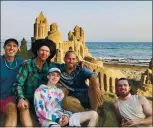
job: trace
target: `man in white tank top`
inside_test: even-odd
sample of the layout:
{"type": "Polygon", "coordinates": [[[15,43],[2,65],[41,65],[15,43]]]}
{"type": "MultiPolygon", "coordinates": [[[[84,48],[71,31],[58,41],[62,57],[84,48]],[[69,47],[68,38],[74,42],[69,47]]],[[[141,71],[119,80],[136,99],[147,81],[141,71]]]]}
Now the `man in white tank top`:
{"type": "Polygon", "coordinates": [[[127,79],[125,78],[120,78],[117,83],[116,88],[116,92],[119,97],[114,103],[114,106],[115,112],[117,116],[121,122],[121,126],[125,127],[132,126],[151,126],[152,124],[152,109],[147,99],[143,96],[133,95],[130,93],[131,87],[129,84],[127,79]]]}

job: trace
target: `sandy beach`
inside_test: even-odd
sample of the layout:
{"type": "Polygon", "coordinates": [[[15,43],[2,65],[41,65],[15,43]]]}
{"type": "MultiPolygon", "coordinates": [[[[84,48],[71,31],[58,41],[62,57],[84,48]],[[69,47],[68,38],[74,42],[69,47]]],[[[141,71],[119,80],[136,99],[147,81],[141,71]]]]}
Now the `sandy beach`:
{"type": "Polygon", "coordinates": [[[141,74],[145,72],[145,70],[150,66],[141,66],[133,65],[119,64],[109,64],[103,63],[103,64],[105,68],[109,68],[119,70],[129,79],[133,79],[139,81],[141,78],[141,74]]]}

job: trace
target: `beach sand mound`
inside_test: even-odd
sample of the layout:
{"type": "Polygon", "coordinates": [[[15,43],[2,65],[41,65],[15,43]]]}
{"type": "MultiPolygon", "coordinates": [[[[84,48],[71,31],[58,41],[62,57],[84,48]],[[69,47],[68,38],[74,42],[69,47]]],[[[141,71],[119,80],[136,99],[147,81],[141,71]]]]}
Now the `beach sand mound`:
{"type": "Polygon", "coordinates": [[[114,101],[118,98],[117,97],[115,94],[111,93],[106,93],[103,95],[104,99],[104,103],[103,105],[99,107],[98,112],[100,116],[99,117],[98,126],[101,127],[119,127],[119,122],[116,117],[113,106],[114,101]]]}

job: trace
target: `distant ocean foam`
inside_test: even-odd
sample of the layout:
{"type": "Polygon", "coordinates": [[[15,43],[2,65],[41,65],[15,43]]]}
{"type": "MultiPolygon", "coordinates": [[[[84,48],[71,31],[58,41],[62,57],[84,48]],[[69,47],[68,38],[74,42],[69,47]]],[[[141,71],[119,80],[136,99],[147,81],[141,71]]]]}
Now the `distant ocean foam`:
{"type": "MultiPolygon", "coordinates": [[[[150,61],[152,57],[152,42],[86,42],[86,46],[88,47],[88,51],[96,58],[104,63],[112,63],[117,64],[115,63],[122,64],[135,65],[139,65],[148,66],[150,61]]],[[[1,46],[1,54],[3,54],[4,53],[3,46],[4,43],[2,41],[1,46]]],[[[28,41],[28,50],[31,46],[31,43],[32,42],[28,41]]]]}
{"type": "Polygon", "coordinates": [[[114,63],[123,64],[136,65],[148,66],[148,65],[150,61],[151,60],[149,60],[145,59],[147,60],[143,59],[142,60],[138,59],[133,59],[119,58],[108,58],[110,57],[107,58],[103,57],[105,58],[99,57],[96,59],[100,60],[105,63],[114,63]]]}

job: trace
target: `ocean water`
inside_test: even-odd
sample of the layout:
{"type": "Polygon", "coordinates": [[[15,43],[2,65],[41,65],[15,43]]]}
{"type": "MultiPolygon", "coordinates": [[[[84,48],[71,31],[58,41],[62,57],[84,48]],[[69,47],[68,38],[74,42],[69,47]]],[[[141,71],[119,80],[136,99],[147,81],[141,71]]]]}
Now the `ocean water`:
{"type": "Polygon", "coordinates": [[[86,43],[87,47],[88,47],[89,51],[93,56],[99,60],[101,60],[105,63],[117,63],[121,64],[138,65],[143,65],[148,66],[150,61],[152,57],[152,42],[90,42],[86,43]]]}
{"type": "MultiPolygon", "coordinates": [[[[148,66],[150,61],[152,57],[152,42],[86,42],[86,46],[88,47],[88,51],[96,58],[104,63],[113,63],[133,65],[141,65],[148,66]]],[[[4,43],[2,41],[1,46],[1,54],[3,54],[4,53],[3,46],[4,43]]],[[[31,43],[29,40],[27,44],[29,50],[30,46],[31,48],[31,43]]]]}

